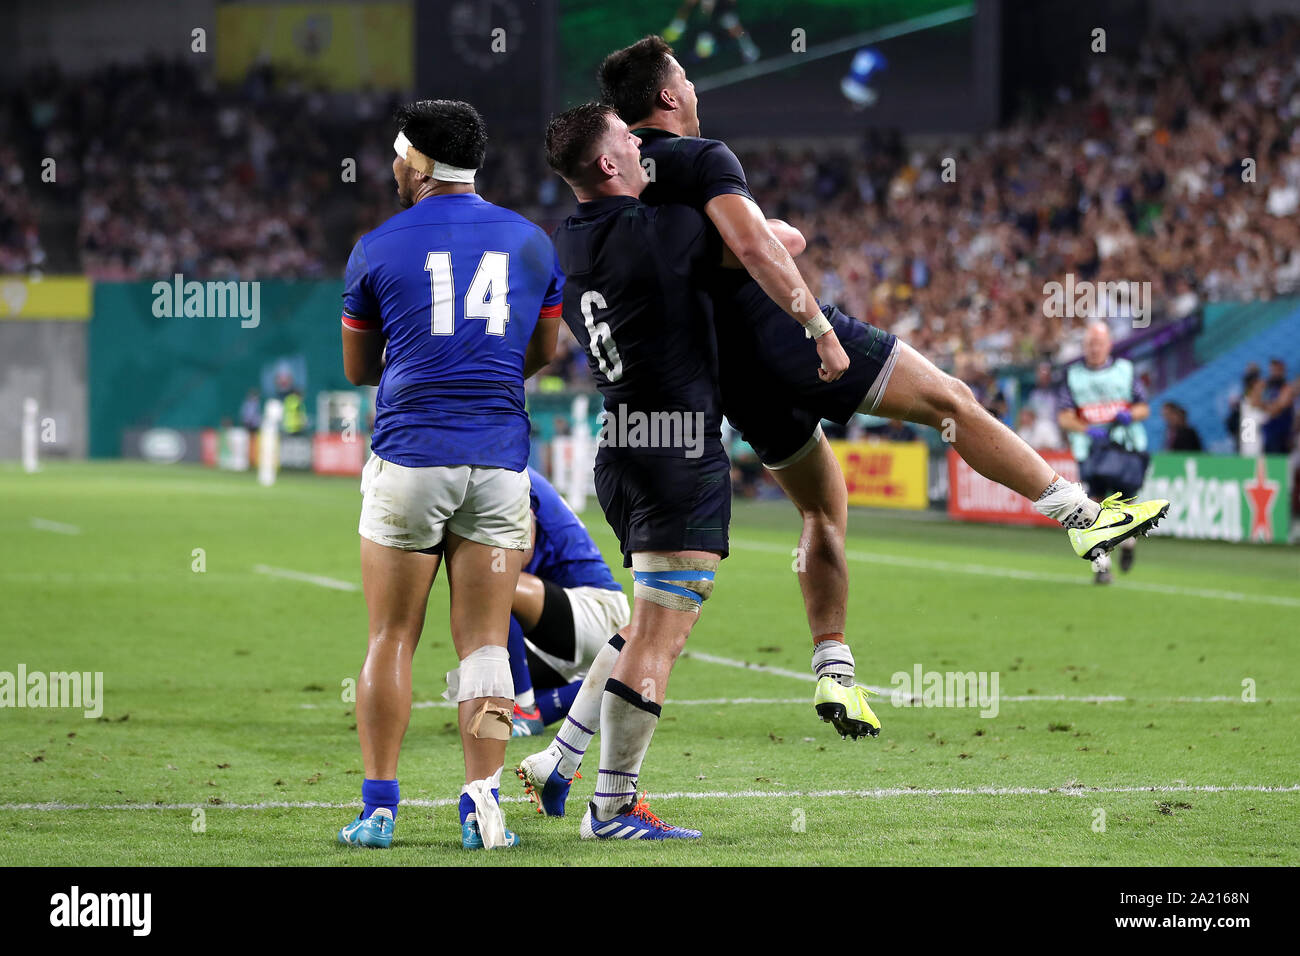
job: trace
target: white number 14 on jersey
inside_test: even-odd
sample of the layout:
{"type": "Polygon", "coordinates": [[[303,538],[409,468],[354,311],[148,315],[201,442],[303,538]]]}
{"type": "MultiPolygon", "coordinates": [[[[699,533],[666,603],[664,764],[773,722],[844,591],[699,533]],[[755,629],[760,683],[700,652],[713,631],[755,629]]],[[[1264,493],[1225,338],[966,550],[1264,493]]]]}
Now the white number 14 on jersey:
{"type": "MultiPolygon", "coordinates": [[[[509,254],[504,252],[484,251],[464,298],[463,313],[466,319],[486,319],[486,334],[503,336],[509,320],[509,307],[507,299],[509,290],[508,272],[509,254]]],[[[424,269],[429,272],[432,304],[431,335],[452,335],[455,331],[455,313],[454,302],[455,288],[450,252],[428,252],[424,269]]]]}

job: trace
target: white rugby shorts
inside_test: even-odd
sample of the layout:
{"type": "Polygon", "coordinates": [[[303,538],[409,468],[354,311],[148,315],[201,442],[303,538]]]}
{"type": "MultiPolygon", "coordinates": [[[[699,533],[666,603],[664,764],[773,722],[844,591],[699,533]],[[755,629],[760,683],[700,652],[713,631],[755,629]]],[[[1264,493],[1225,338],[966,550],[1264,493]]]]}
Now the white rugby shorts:
{"type": "Polygon", "coordinates": [[[410,467],[386,461],[372,454],[362,472],[361,489],[363,501],[358,531],[361,536],[376,543],[401,550],[422,551],[442,544],[447,531],[490,547],[524,551],[530,546],[530,480],[526,471],[515,472],[502,468],[471,466],[410,467]]]}
{"type": "Polygon", "coordinates": [[[525,637],[528,648],[555,671],[570,682],[585,675],[595,657],[614,635],[630,622],[630,607],[624,591],[587,586],[564,589],[571,605],[574,628],[574,645],[576,660],[566,661],[540,649],[525,637]]]}

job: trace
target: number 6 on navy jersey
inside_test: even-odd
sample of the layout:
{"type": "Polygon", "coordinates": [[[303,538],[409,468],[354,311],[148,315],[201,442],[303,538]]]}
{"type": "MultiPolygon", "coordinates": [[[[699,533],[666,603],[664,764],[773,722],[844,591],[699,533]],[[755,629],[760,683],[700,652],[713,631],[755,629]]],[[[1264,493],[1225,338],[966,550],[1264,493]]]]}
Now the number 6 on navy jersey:
{"type": "MultiPolygon", "coordinates": [[[[503,252],[484,251],[464,299],[463,315],[468,319],[483,319],[487,321],[486,333],[503,337],[509,319],[509,307],[508,303],[509,281],[508,277],[509,255],[503,252]]],[[[424,269],[430,273],[431,305],[431,335],[453,335],[455,330],[454,282],[450,252],[428,252],[424,269]]]]}
{"type": "Polygon", "coordinates": [[[606,322],[595,322],[592,306],[601,309],[607,308],[606,301],[600,292],[591,289],[582,295],[580,306],[589,336],[589,349],[592,355],[597,361],[598,366],[609,382],[617,382],[623,375],[623,365],[618,349],[612,337],[611,329],[606,322]]]}

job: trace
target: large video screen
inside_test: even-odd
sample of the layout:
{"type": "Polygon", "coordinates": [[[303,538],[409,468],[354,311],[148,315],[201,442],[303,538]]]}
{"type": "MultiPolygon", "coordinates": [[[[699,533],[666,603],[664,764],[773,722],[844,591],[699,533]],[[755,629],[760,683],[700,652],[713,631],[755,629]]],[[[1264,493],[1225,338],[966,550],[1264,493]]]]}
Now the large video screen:
{"type": "Polygon", "coordinates": [[[782,0],[654,0],[633,4],[610,4],[601,0],[562,0],[559,46],[560,87],[565,106],[597,96],[596,72],[603,56],[652,32],[668,39],[701,95],[701,118],[709,127],[705,135],[834,132],[838,124],[854,128],[864,124],[959,129],[972,110],[954,90],[973,90],[972,30],[977,4],[958,0],[782,0]],[[779,128],[771,128],[779,114],[779,128]]]}

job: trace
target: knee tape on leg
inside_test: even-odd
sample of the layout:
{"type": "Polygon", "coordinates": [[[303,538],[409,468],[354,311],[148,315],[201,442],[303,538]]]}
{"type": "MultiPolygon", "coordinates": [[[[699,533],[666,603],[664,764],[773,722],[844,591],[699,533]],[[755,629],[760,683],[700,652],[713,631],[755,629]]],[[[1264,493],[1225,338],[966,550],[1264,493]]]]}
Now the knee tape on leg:
{"type": "Polygon", "coordinates": [[[472,652],[460,662],[459,669],[447,673],[448,689],[447,698],[459,701],[490,697],[513,699],[514,689],[506,647],[492,646],[483,646],[472,652]]]}
{"type": "Polygon", "coordinates": [[[471,717],[466,726],[467,732],[478,739],[510,740],[512,729],[512,710],[493,703],[489,700],[483,699],[477,712],[471,717]]]}
{"type": "Polygon", "coordinates": [[[633,555],[634,596],[670,609],[688,611],[698,611],[701,605],[711,594],[719,559],[684,558],[638,553],[633,555]]]}

